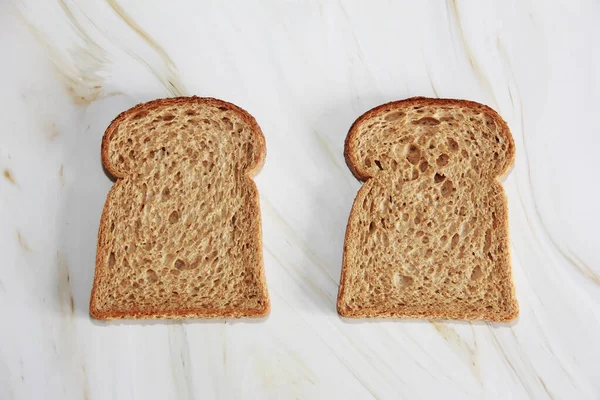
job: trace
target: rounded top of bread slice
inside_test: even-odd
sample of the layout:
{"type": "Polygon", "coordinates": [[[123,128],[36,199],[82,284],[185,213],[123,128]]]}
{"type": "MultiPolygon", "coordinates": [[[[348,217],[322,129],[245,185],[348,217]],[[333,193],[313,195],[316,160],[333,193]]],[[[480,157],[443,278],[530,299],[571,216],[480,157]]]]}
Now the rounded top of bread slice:
{"type": "Polygon", "coordinates": [[[122,178],[135,171],[140,171],[143,164],[157,155],[170,156],[193,159],[197,152],[212,151],[216,153],[226,153],[228,157],[217,157],[215,162],[220,163],[217,167],[245,172],[251,178],[261,170],[266,154],[265,138],[255,119],[243,109],[235,105],[218,99],[192,96],[160,99],[140,104],[118,115],[107,128],[102,141],[102,161],[107,170],[116,178],[122,178]],[[188,137],[190,125],[204,127],[205,140],[198,141],[188,137]],[[219,137],[210,137],[223,132],[231,137],[225,142],[219,137]],[[228,149],[215,148],[223,143],[228,143],[228,149]],[[180,133],[175,135],[172,128],[175,123],[180,133]],[[168,148],[178,149],[176,154],[171,154],[168,148]],[[202,146],[195,150],[192,146],[202,146]]]}
{"type": "MultiPolygon", "coordinates": [[[[357,179],[364,181],[384,170],[402,171],[412,167],[418,168],[421,154],[439,150],[427,148],[427,137],[440,136],[446,141],[450,153],[464,151],[474,155],[474,167],[479,169],[481,179],[493,179],[506,173],[514,161],[515,149],[513,138],[506,123],[498,113],[489,107],[472,101],[451,99],[436,99],[420,97],[413,98],[383,104],[368,111],[356,120],[350,129],[346,139],[344,153],[347,164],[357,179]],[[420,145],[414,141],[421,138],[424,143],[420,145]]],[[[449,153],[441,152],[438,162],[442,164],[459,159],[450,157],[449,153]]]]}

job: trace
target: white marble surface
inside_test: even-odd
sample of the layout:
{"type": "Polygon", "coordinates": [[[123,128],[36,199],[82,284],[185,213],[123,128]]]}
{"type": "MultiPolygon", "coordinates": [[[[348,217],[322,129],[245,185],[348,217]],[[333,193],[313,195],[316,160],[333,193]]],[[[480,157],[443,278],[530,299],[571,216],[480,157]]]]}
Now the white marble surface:
{"type": "Polygon", "coordinates": [[[600,3],[589,0],[550,2],[540,0],[491,2],[275,1],[204,2],[39,0],[0,3],[0,324],[0,399],[333,399],[506,398],[600,399],[600,220],[598,168],[600,88],[600,3]],[[359,184],[351,175],[342,157],[343,140],[352,120],[374,105],[415,95],[467,98],[485,103],[499,111],[510,124],[517,147],[516,165],[504,182],[509,201],[511,246],[521,317],[512,324],[389,321],[350,323],[339,320],[335,310],[345,224],[359,184]],[[183,94],[218,97],[241,105],[256,117],[266,136],[268,151],[266,166],[256,180],[261,194],[266,274],[272,301],[272,313],[265,322],[97,323],[88,316],[98,224],[106,193],[112,184],[100,168],[99,145],[105,127],[117,113],[143,100],[183,94]]]}

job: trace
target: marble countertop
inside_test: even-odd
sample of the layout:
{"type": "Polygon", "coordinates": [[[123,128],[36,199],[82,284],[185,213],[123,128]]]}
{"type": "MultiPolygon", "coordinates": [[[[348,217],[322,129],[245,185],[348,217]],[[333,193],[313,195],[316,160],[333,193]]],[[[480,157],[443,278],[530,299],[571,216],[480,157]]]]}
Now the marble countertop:
{"type": "Polygon", "coordinates": [[[0,105],[2,120],[0,142],[0,399],[334,399],[505,398],[600,399],[600,224],[598,155],[600,132],[596,118],[600,104],[600,3],[591,1],[553,2],[538,1],[474,2],[293,1],[177,2],[118,0],[94,1],[31,1],[0,2],[0,105]],[[521,316],[509,325],[435,321],[341,321],[335,309],[344,234],[350,207],[360,185],[343,162],[343,142],[349,126],[361,113],[381,103],[417,95],[472,99],[492,106],[508,121],[518,150],[514,167],[503,183],[509,200],[512,259],[521,316]],[[119,112],[141,101],[172,95],[213,96],[238,104],[255,116],[267,138],[267,162],[256,180],[261,195],[265,266],[273,310],[264,322],[236,322],[98,323],[88,316],[99,220],[106,193],[112,184],[101,168],[99,145],[104,129],[119,112]]]}

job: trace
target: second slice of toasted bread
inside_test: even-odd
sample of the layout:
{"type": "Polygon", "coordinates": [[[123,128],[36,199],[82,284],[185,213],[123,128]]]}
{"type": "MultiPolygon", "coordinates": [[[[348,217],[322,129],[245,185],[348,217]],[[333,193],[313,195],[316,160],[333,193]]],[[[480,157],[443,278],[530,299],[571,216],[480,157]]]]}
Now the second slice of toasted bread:
{"type": "Polygon", "coordinates": [[[347,228],[337,309],[341,315],[349,317],[400,317],[508,321],[518,316],[518,306],[513,285],[509,250],[507,202],[498,178],[508,170],[514,159],[514,143],[508,126],[496,112],[487,106],[464,100],[413,98],[380,106],[363,115],[354,123],[347,136],[345,150],[347,164],[358,179],[365,181],[354,202],[347,228]]]}

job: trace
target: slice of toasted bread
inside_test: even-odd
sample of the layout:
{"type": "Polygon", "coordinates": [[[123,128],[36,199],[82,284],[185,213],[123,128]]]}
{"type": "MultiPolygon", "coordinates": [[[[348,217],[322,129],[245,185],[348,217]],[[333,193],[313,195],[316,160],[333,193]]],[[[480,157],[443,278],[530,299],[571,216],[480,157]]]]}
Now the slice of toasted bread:
{"type": "Polygon", "coordinates": [[[382,105],[365,113],[352,126],[345,141],[345,156],[347,164],[357,178],[366,182],[358,192],[348,222],[337,308],[340,315],[348,317],[392,317],[508,321],[518,316],[518,306],[513,285],[509,248],[507,200],[497,178],[506,173],[514,159],[515,149],[509,127],[492,108],[470,101],[418,97],[382,105]]]}
{"type": "Polygon", "coordinates": [[[253,117],[237,106],[217,99],[192,97],[181,97],[157,100],[138,105],[119,115],[108,127],[103,138],[101,152],[103,165],[117,180],[107,196],[100,224],[94,284],[91,295],[90,314],[97,319],[130,318],[218,318],[259,317],[267,314],[270,306],[263,266],[260,212],[258,192],[251,178],[261,169],[265,156],[265,142],[261,130],[253,117]]]}

